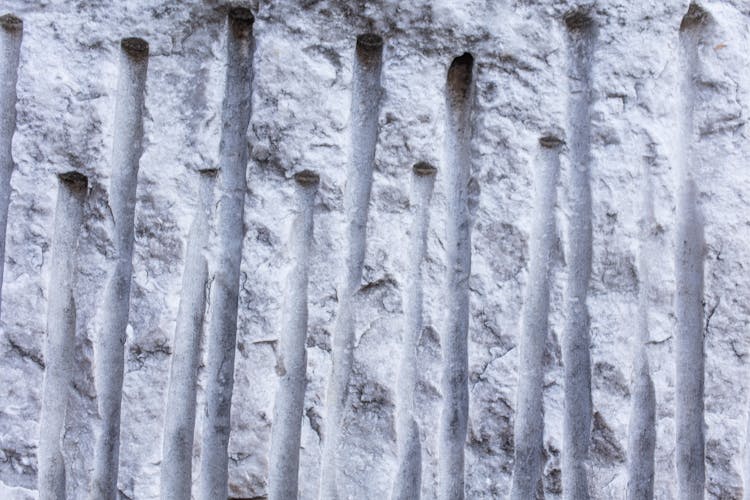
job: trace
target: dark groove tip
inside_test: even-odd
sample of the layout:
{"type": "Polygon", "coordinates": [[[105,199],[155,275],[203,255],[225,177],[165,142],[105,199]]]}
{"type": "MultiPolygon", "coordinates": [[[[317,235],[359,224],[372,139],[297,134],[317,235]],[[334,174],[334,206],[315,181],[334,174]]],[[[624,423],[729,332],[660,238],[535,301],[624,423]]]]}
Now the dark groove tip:
{"type": "Polygon", "coordinates": [[[563,20],[569,31],[585,31],[591,29],[594,23],[592,18],[588,12],[584,10],[575,10],[567,13],[563,16],[563,20]]]}
{"type": "Polygon", "coordinates": [[[206,167],[198,169],[199,174],[203,175],[204,176],[213,177],[217,175],[219,171],[219,169],[212,167],[206,167]]]}
{"type": "Polygon", "coordinates": [[[232,21],[236,23],[240,23],[251,26],[254,22],[255,18],[250,9],[242,7],[233,7],[228,12],[228,18],[232,21]]]}
{"type": "Polygon", "coordinates": [[[705,24],[710,18],[710,16],[702,7],[695,3],[691,3],[686,14],[682,19],[680,26],[680,31],[681,31],[705,24]]]}
{"type": "Polygon", "coordinates": [[[380,35],[373,33],[360,34],[362,35],[357,36],[356,44],[358,50],[364,50],[369,52],[374,51],[381,51],[384,44],[384,40],[380,35]]]}
{"type": "Polygon", "coordinates": [[[474,59],[470,53],[467,52],[458,57],[454,58],[448,71],[447,82],[449,90],[453,97],[462,98],[467,98],[472,80],[472,75],[474,59]]]}
{"type": "Polygon", "coordinates": [[[435,175],[438,169],[429,163],[421,161],[414,164],[412,168],[413,172],[418,176],[422,177],[426,177],[435,175]]]}
{"type": "Polygon", "coordinates": [[[22,31],[23,27],[23,23],[22,19],[12,14],[9,13],[4,15],[0,16],[0,26],[7,31],[11,32],[15,32],[22,31]]]}
{"type": "Polygon", "coordinates": [[[149,43],[142,39],[135,37],[122,38],[121,47],[126,54],[133,58],[139,59],[147,57],[149,53],[149,43]]]}
{"type": "Polygon", "coordinates": [[[539,138],[539,143],[543,148],[547,148],[551,149],[558,148],[565,144],[565,141],[558,137],[554,135],[546,135],[539,138]]]}
{"type": "Polygon", "coordinates": [[[355,53],[359,62],[375,66],[379,64],[382,58],[382,52],[384,43],[382,36],[372,33],[358,35],[356,42],[356,46],[355,53]]]}
{"type": "Polygon", "coordinates": [[[306,187],[318,185],[320,180],[320,177],[318,173],[314,171],[306,169],[295,173],[293,177],[296,182],[300,185],[306,187]]]}
{"type": "Polygon", "coordinates": [[[69,186],[70,190],[82,191],[86,190],[88,186],[88,177],[81,173],[76,171],[71,171],[58,174],[59,180],[69,186]]]}
{"type": "Polygon", "coordinates": [[[242,7],[233,7],[228,12],[228,21],[232,32],[235,37],[239,39],[247,38],[251,36],[255,18],[250,9],[242,7]]]}

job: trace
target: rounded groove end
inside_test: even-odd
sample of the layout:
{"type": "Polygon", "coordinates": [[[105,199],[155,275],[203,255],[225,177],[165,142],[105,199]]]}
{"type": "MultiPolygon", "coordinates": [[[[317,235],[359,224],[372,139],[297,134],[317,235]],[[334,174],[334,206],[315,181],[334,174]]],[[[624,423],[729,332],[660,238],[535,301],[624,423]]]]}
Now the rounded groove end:
{"type": "Polygon", "coordinates": [[[372,33],[367,33],[357,36],[355,53],[359,62],[369,66],[377,65],[381,62],[384,42],[382,36],[372,33]]]}
{"type": "Polygon", "coordinates": [[[362,50],[369,51],[377,51],[381,50],[384,44],[384,40],[380,35],[373,33],[366,33],[358,36],[356,42],[357,48],[362,50]]]}
{"type": "Polygon", "coordinates": [[[198,169],[199,174],[204,175],[202,176],[212,177],[216,176],[218,174],[219,170],[218,168],[210,167],[206,167],[198,169]]]}
{"type": "Polygon", "coordinates": [[[23,23],[22,19],[13,14],[9,13],[4,15],[0,16],[0,27],[7,31],[11,32],[15,32],[22,31],[23,27],[23,23]]]}
{"type": "Polygon", "coordinates": [[[421,161],[414,164],[412,168],[414,174],[421,177],[434,176],[437,172],[437,168],[425,161],[421,161]]]}
{"type": "Polygon", "coordinates": [[[69,186],[70,189],[78,191],[83,191],[87,189],[88,185],[88,177],[81,173],[76,171],[70,171],[58,174],[59,180],[69,186]]]}
{"type": "Polygon", "coordinates": [[[682,19],[680,26],[680,31],[682,31],[696,27],[707,23],[711,16],[699,5],[695,3],[691,3],[686,14],[682,19]]]}
{"type": "Polygon", "coordinates": [[[320,177],[318,173],[312,170],[307,169],[295,173],[293,177],[296,182],[300,185],[305,187],[314,186],[318,185],[320,181],[320,177]]]}
{"type": "Polygon", "coordinates": [[[558,137],[550,134],[542,136],[539,140],[539,143],[543,148],[554,149],[558,148],[565,144],[565,141],[558,137]]]}
{"type": "Polygon", "coordinates": [[[249,40],[252,36],[254,20],[255,19],[250,9],[242,7],[233,7],[228,12],[228,26],[232,37],[238,40],[249,40]]]}
{"type": "Polygon", "coordinates": [[[584,31],[592,28],[594,23],[592,18],[588,11],[584,10],[574,10],[567,13],[563,16],[563,20],[566,26],[569,31],[584,31]]]}
{"type": "Polygon", "coordinates": [[[232,7],[228,12],[228,18],[230,22],[237,26],[251,27],[254,23],[255,18],[250,9],[242,7],[232,7]]]}
{"type": "Polygon", "coordinates": [[[474,61],[474,57],[470,53],[466,52],[460,56],[453,59],[448,71],[448,75],[447,79],[449,90],[454,96],[465,98],[468,94],[471,84],[474,61]]]}
{"type": "Polygon", "coordinates": [[[148,56],[149,52],[149,43],[142,39],[135,37],[122,38],[121,47],[124,52],[131,57],[136,58],[144,58],[148,56]]]}

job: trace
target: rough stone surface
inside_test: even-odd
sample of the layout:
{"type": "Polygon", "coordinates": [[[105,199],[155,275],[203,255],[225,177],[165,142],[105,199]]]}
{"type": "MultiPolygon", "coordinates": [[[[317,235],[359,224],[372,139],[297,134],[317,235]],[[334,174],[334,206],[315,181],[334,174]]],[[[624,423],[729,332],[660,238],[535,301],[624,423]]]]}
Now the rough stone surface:
{"type": "MultiPolygon", "coordinates": [[[[476,80],[470,204],[473,219],[469,367],[470,410],[466,457],[466,495],[472,499],[505,497],[510,489],[520,310],[527,281],[535,163],[540,135],[567,128],[568,65],[562,16],[576,5],[568,1],[285,1],[244,3],[257,14],[253,114],[247,137],[250,149],[230,453],[230,497],[252,498],[265,496],[278,337],[289,251],[295,172],[308,168],[320,172],[309,290],[308,382],[302,427],[301,499],[316,497],[325,388],[343,247],[342,193],[349,138],[347,127],[355,37],[368,30],[384,35],[383,93],[364,273],[359,299],[355,363],[345,425],[339,485],[349,498],[383,498],[390,493],[396,466],[394,404],[406,278],[410,174],[413,163],[424,160],[438,167],[424,271],[425,326],[419,345],[418,405],[424,453],[423,497],[435,498],[445,251],[446,195],[440,182],[445,118],[444,82],[450,60],[468,50],[475,56],[476,80]]],[[[187,233],[198,202],[198,169],[217,167],[224,56],[225,6],[214,0],[108,2],[100,0],[6,0],[0,8],[24,18],[24,32],[18,88],[18,115],[0,331],[0,498],[34,498],[45,326],[57,173],[79,169],[91,178],[78,262],[76,368],[64,438],[69,498],[82,498],[91,472],[96,399],[93,377],[93,340],[99,324],[97,312],[113,247],[106,187],[109,183],[119,39],[128,36],[143,37],[151,46],[146,102],[144,151],[139,176],[131,314],[126,349],[119,487],[125,499],[157,498],[164,405],[187,233]]],[[[594,50],[592,124],[593,269],[589,292],[593,403],[590,488],[594,498],[622,498],[626,483],[626,451],[633,349],[637,323],[643,175],[648,170],[653,186],[655,219],[649,353],[656,394],[656,499],[676,498],[674,464],[674,259],[676,164],[681,145],[679,27],[689,2],[604,0],[586,3],[599,30],[594,50]]],[[[745,0],[702,2],[712,20],[699,51],[696,120],[698,202],[705,222],[705,416],[707,499],[736,499],[742,496],[742,462],[748,405],[750,223],[747,210],[750,179],[747,119],[750,103],[750,8],[745,0]]],[[[559,498],[563,395],[560,338],[563,322],[569,149],[562,148],[545,380],[545,498],[559,498]]]]}

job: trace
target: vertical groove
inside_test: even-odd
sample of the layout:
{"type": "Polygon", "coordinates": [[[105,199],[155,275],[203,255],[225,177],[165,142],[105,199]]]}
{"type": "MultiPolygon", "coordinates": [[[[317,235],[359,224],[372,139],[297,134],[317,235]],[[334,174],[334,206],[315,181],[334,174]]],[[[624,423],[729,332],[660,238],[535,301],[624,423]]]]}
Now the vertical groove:
{"type": "Polygon", "coordinates": [[[464,498],[464,447],[466,438],[468,417],[468,365],[469,281],[471,270],[471,224],[468,203],[468,190],[471,172],[470,155],[471,121],[473,86],[473,55],[466,53],[453,60],[447,75],[446,101],[447,109],[444,152],[447,205],[446,240],[446,320],[442,343],[443,361],[442,387],[443,391],[443,406],[439,423],[438,498],[442,500],[460,500],[464,498]]]}
{"type": "Polygon", "coordinates": [[[353,361],[353,353],[355,338],[355,296],[360,284],[365,254],[366,236],[366,227],[378,130],[383,41],[379,35],[365,34],[357,37],[353,75],[350,125],[351,139],[351,151],[346,176],[347,181],[344,196],[344,208],[348,222],[346,234],[346,259],[338,295],[339,304],[332,342],[332,366],[327,387],[326,402],[326,412],[322,458],[320,492],[320,500],[335,500],[338,496],[336,481],[337,451],[340,445],[341,426],[353,361]]]}
{"type": "Polygon", "coordinates": [[[56,500],[65,498],[66,484],[65,467],[61,444],[64,428],[68,390],[71,383],[73,366],[73,347],[75,339],[76,313],[74,293],[77,247],[83,219],[83,208],[87,192],[87,178],[80,173],[71,172],[60,175],[55,217],[47,318],[47,335],[45,349],[45,369],[43,383],[41,412],[39,424],[38,473],[38,491],[40,500],[56,500]]]}
{"type": "Polygon", "coordinates": [[[544,430],[543,403],[543,386],[544,380],[543,361],[545,344],[548,332],[549,294],[549,261],[555,237],[555,216],[556,192],[560,163],[559,154],[563,143],[558,137],[546,136],[540,139],[541,152],[535,177],[534,218],[531,230],[529,275],[522,314],[521,336],[519,342],[519,377],[514,435],[515,457],[510,499],[515,500],[534,499],[542,470],[543,434],[544,430]]]}
{"type": "Polygon", "coordinates": [[[651,284],[650,271],[650,263],[654,256],[650,241],[655,224],[653,192],[648,164],[646,164],[643,174],[643,193],[642,208],[643,214],[638,261],[638,272],[639,280],[637,330],[634,354],[631,393],[631,410],[628,431],[628,467],[627,500],[649,500],[653,498],[654,482],[654,459],[656,435],[655,428],[655,390],[649,367],[647,345],[649,338],[649,296],[651,284]]]}
{"type": "Polygon", "coordinates": [[[23,33],[23,24],[22,20],[11,14],[0,16],[0,305],[2,301],[2,291],[5,257],[5,244],[8,212],[11,190],[10,181],[14,165],[12,154],[12,141],[16,126],[16,109],[17,93],[16,89],[20,56],[20,49],[23,33]]]}
{"type": "Polygon", "coordinates": [[[180,300],[175,331],[166,406],[162,454],[160,494],[163,500],[191,497],[193,441],[195,422],[197,378],[204,324],[208,270],[206,255],[209,236],[209,216],[213,199],[213,192],[216,170],[202,170],[200,174],[200,205],[194,217],[188,237],[180,300]]]}
{"type": "Polygon", "coordinates": [[[398,459],[397,472],[392,495],[392,500],[419,500],[421,492],[421,447],[419,431],[415,413],[415,390],[417,382],[417,346],[422,329],[423,301],[423,284],[421,267],[426,255],[427,247],[427,235],[429,224],[429,207],[435,180],[436,168],[424,162],[418,162],[413,168],[412,192],[413,218],[410,235],[405,303],[405,324],[396,397],[396,426],[398,446],[398,459]]]}
{"type": "Polygon", "coordinates": [[[308,295],[309,257],[313,234],[314,201],[319,181],[319,174],[306,170],[296,174],[298,215],[293,227],[291,249],[293,266],[287,278],[287,288],[279,346],[279,362],[277,370],[280,376],[275,398],[269,465],[269,500],[286,500],[298,498],[298,477],[301,430],[306,384],[307,357],[306,350],[308,310],[308,295]]]}
{"type": "Polygon", "coordinates": [[[198,500],[212,500],[228,497],[228,444],[231,425],[230,416],[233,387],[240,271],[244,233],[244,207],[248,156],[246,135],[251,113],[252,60],[254,47],[253,34],[253,15],[248,9],[234,8],[228,14],[227,62],[224,99],[222,106],[222,132],[219,150],[219,190],[217,231],[218,235],[218,260],[213,292],[214,308],[208,338],[206,401],[206,413],[203,425],[199,493],[198,500]]]}
{"type": "Polygon", "coordinates": [[[570,151],[571,161],[568,182],[568,270],[566,288],[565,318],[562,347],[564,370],[565,409],[563,431],[562,470],[563,498],[577,500],[588,499],[588,461],[592,414],[591,391],[591,364],[589,348],[590,338],[590,322],[587,304],[587,295],[592,263],[592,205],[590,185],[591,141],[590,118],[592,93],[591,70],[595,36],[593,20],[584,12],[572,12],[565,17],[568,35],[570,97],[569,102],[570,151]]]}
{"type": "Polygon", "coordinates": [[[696,80],[698,69],[698,51],[703,26],[708,20],[708,14],[695,4],[691,4],[680,26],[680,46],[684,72],[683,76],[680,155],[678,163],[678,188],[676,209],[675,304],[677,327],[675,344],[676,352],[676,367],[675,388],[676,456],[678,496],[686,500],[702,499],[704,495],[705,469],[703,398],[704,385],[703,304],[703,222],[699,211],[695,181],[696,159],[699,153],[694,150],[694,112],[696,104],[696,80]]]}
{"type": "Polygon", "coordinates": [[[144,95],[148,62],[148,44],[143,40],[135,38],[122,39],[115,116],[111,182],[109,192],[109,201],[114,221],[115,260],[102,300],[102,327],[97,344],[95,371],[100,421],[94,452],[94,472],[90,495],[91,500],[111,500],[116,499],[119,456],[119,443],[121,402],[124,367],[124,348],[129,314],[137,175],[142,151],[144,95]]]}

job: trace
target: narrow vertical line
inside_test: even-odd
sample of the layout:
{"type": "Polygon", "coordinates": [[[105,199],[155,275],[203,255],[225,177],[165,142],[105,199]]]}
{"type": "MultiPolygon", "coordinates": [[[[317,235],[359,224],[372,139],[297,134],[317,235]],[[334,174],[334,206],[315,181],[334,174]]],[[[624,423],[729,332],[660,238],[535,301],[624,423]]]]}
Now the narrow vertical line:
{"type": "Polygon", "coordinates": [[[366,228],[378,131],[378,120],[380,104],[383,39],[374,33],[357,36],[352,84],[351,114],[350,118],[351,150],[346,176],[347,181],[344,193],[344,208],[347,219],[346,240],[346,260],[338,293],[339,304],[332,340],[332,365],[326,393],[326,416],[324,426],[321,477],[319,499],[324,500],[334,500],[338,498],[336,474],[337,468],[337,451],[340,445],[341,427],[352,366],[355,337],[355,296],[361,281],[366,245],[366,228]]]}
{"type": "Polygon", "coordinates": [[[277,370],[280,376],[275,398],[269,465],[269,500],[288,500],[298,498],[298,479],[301,430],[306,384],[307,356],[306,351],[308,311],[308,292],[309,258],[313,235],[314,200],[319,182],[318,174],[308,170],[295,174],[298,215],[293,225],[291,249],[293,267],[288,274],[281,334],[279,344],[279,361],[277,370]]]}
{"type": "Polygon", "coordinates": [[[200,172],[200,204],[195,215],[188,235],[181,293],[174,338],[166,407],[162,453],[160,494],[162,500],[182,498],[187,499],[191,497],[193,442],[196,413],[196,391],[206,304],[206,291],[208,279],[208,268],[206,256],[209,236],[209,216],[213,199],[213,189],[217,170],[207,169],[200,172]]]}
{"type": "Polygon", "coordinates": [[[233,388],[240,272],[244,234],[244,209],[248,155],[246,136],[251,114],[252,61],[254,48],[253,31],[254,18],[249,9],[235,8],[228,13],[227,60],[225,90],[222,108],[222,131],[219,149],[219,190],[217,231],[218,235],[218,263],[212,292],[214,309],[209,329],[208,342],[206,394],[206,413],[203,425],[199,490],[197,498],[201,500],[213,500],[228,497],[228,445],[231,426],[230,414],[233,388]]]}
{"type": "Polygon", "coordinates": [[[471,121],[473,86],[473,55],[466,53],[454,59],[448,71],[446,91],[447,119],[445,135],[445,190],[447,199],[446,244],[446,321],[442,339],[443,362],[442,386],[443,392],[443,406],[439,423],[438,498],[442,500],[459,500],[464,498],[464,448],[466,439],[468,416],[468,365],[469,281],[471,270],[471,223],[468,205],[468,187],[471,173],[470,156],[471,121]]]}
{"type": "Polygon", "coordinates": [[[415,391],[418,377],[417,356],[417,347],[423,324],[423,282],[421,268],[427,252],[427,236],[429,225],[429,207],[435,180],[436,168],[426,162],[418,162],[413,168],[411,201],[413,208],[413,218],[410,232],[405,303],[405,324],[396,395],[396,426],[398,450],[398,466],[392,494],[392,500],[419,500],[421,493],[421,447],[419,431],[415,413],[415,391]]]}
{"type": "Polygon", "coordinates": [[[109,192],[109,201],[114,221],[114,233],[115,261],[106,286],[102,302],[102,327],[97,344],[95,371],[100,421],[94,452],[94,472],[90,494],[91,500],[107,500],[116,499],[119,456],[119,442],[121,403],[124,368],[124,348],[129,314],[137,177],[142,150],[144,95],[148,62],[148,43],[138,38],[122,39],[115,116],[111,182],[109,192]]]}
{"type": "Polygon", "coordinates": [[[41,412],[39,424],[38,473],[38,491],[40,500],[57,500],[66,498],[66,485],[65,466],[61,443],[64,428],[68,391],[72,379],[73,361],[73,347],[75,339],[76,311],[74,295],[76,260],[79,236],[83,219],[83,208],[86,197],[88,184],[87,177],[77,172],[70,172],[60,175],[53,236],[47,319],[47,335],[45,345],[45,369],[43,382],[41,412]]]}
{"type": "Polygon", "coordinates": [[[540,139],[540,153],[535,179],[534,216],[530,239],[530,256],[528,285],[525,293],[519,344],[519,376],[514,434],[515,458],[510,499],[515,500],[525,500],[534,498],[542,471],[543,434],[544,430],[543,401],[543,390],[544,376],[543,365],[544,351],[548,330],[549,300],[549,262],[555,236],[555,215],[556,193],[560,163],[559,155],[564,142],[555,136],[545,136],[540,139]]]}
{"type": "Polygon", "coordinates": [[[2,301],[2,291],[5,257],[5,246],[8,212],[11,190],[10,182],[14,165],[12,154],[12,141],[16,126],[16,113],[18,68],[20,57],[20,50],[23,33],[23,21],[10,13],[0,16],[0,305],[2,301]]]}
{"type": "Polygon", "coordinates": [[[638,259],[638,270],[639,282],[637,327],[635,341],[631,390],[631,407],[628,431],[628,478],[626,500],[649,500],[653,498],[654,482],[654,457],[656,436],[655,425],[655,391],[649,368],[647,345],[649,338],[649,295],[651,287],[650,263],[654,256],[651,247],[652,232],[655,226],[653,193],[650,170],[646,161],[643,173],[642,223],[638,259]]]}
{"type": "Polygon", "coordinates": [[[592,90],[591,73],[595,36],[593,21],[586,13],[578,11],[565,16],[568,38],[569,76],[570,89],[569,106],[570,148],[571,162],[568,181],[568,269],[566,287],[565,318],[562,347],[564,369],[565,407],[563,430],[562,470],[563,498],[577,500],[588,499],[588,460],[591,431],[592,406],[591,397],[590,322],[587,303],[587,295],[592,263],[592,205],[590,185],[591,142],[591,109],[592,90]]]}
{"type": "Polygon", "coordinates": [[[707,13],[695,4],[691,4],[680,25],[680,47],[683,70],[680,151],[677,169],[678,177],[676,212],[675,285],[675,309],[677,320],[677,329],[675,342],[676,366],[675,388],[676,458],[678,497],[687,500],[702,499],[704,495],[705,472],[704,427],[704,374],[703,301],[704,287],[703,254],[704,238],[703,221],[699,210],[694,176],[697,168],[696,162],[699,154],[694,148],[694,112],[696,104],[696,79],[698,71],[698,50],[703,27],[709,20],[707,13]]]}

